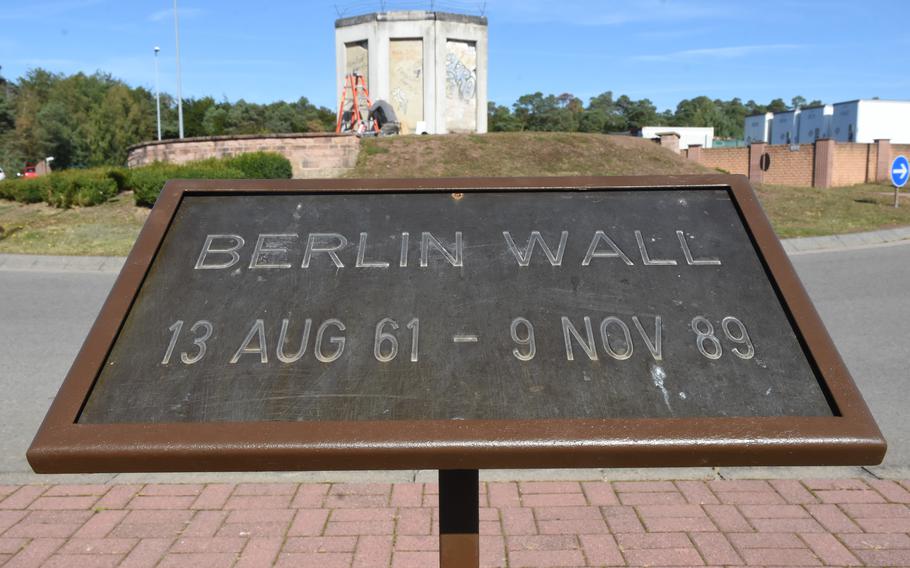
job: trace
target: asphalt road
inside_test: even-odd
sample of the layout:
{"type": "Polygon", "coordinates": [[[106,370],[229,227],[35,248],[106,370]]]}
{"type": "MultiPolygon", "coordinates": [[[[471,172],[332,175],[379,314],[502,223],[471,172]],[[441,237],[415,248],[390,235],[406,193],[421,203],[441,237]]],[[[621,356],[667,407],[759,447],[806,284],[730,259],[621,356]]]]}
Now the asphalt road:
{"type": "MultiPolygon", "coordinates": [[[[910,243],[890,246],[798,255],[791,258],[836,344],[872,410],[890,445],[881,473],[904,476],[910,468],[910,422],[908,408],[910,380],[906,360],[910,314],[910,243]]],[[[24,459],[26,449],[112,285],[115,274],[105,273],[0,270],[0,477],[12,475],[19,480],[31,470],[24,459]]]]}

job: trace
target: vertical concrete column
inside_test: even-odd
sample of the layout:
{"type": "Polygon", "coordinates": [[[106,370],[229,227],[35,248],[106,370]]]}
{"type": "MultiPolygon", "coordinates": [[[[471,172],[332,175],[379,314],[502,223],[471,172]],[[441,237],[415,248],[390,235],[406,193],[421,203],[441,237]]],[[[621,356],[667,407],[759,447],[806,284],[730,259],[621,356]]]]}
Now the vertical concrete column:
{"type": "Polygon", "coordinates": [[[680,135],[674,132],[670,132],[668,133],[662,133],[658,134],[660,142],[660,146],[668,149],[677,154],[680,153],[679,143],[680,135]]]}
{"type": "Polygon", "coordinates": [[[813,179],[813,187],[828,188],[832,186],[833,182],[834,155],[835,149],[835,139],[824,138],[816,140],[815,145],[815,153],[813,179]]]}
{"type": "Polygon", "coordinates": [[[690,144],[688,148],[687,157],[688,159],[697,163],[700,163],[701,159],[701,155],[702,145],[698,144],[690,144]]]}
{"type": "Polygon", "coordinates": [[[749,147],[749,165],[748,170],[749,174],[749,178],[752,183],[759,184],[763,181],[763,172],[760,166],[760,161],[761,157],[765,152],[766,144],[762,142],[752,142],[749,147]]]}
{"type": "Polygon", "coordinates": [[[887,182],[890,178],[890,174],[889,170],[892,157],[890,139],[876,139],[875,142],[877,153],[875,182],[887,182]]]}
{"type": "Polygon", "coordinates": [[[433,26],[433,32],[434,38],[433,42],[435,49],[434,63],[435,73],[435,86],[433,92],[433,97],[435,101],[435,110],[434,129],[429,133],[434,134],[448,134],[446,120],[446,89],[447,67],[446,63],[447,47],[447,36],[441,22],[434,19],[433,26]]]}
{"type": "Polygon", "coordinates": [[[488,40],[485,32],[476,42],[477,58],[476,99],[477,103],[476,114],[476,131],[479,133],[486,133],[488,129],[488,111],[487,107],[488,95],[488,40]]]}

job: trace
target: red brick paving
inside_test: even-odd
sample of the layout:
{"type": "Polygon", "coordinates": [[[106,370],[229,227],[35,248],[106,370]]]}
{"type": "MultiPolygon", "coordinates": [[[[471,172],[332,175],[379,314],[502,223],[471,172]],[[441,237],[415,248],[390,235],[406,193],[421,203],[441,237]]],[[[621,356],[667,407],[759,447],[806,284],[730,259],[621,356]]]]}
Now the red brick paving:
{"type": "MultiPolygon", "coordinates": [[[[734,566],[910,566],[910,481],[848,479],[576,482],[500,482],[481,484],[481,565],[487,567],[734,566]]],[[[430,568],[437,565],[438,486],[434,484],[368,484],[199,484],[0,486],[0,567],[207,567],[430,568]]]]}

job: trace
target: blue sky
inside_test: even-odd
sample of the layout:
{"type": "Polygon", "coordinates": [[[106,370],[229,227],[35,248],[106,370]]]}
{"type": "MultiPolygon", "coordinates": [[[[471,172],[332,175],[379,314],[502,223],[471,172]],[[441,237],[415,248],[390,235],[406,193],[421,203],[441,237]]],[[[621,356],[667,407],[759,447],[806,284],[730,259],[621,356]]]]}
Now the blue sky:
{"type": "MultiPolygon", "coordinates": [[[[508,106],[520,95],[536,91],[557,94],[568,91],[585,100],[606,90],[654,101],[660,110],[674,107],[680,99],[703,95],[766,102],[777,96],[789,101],[796,94],[826,102],[874,97],[910,100],[910,1],[714,0],[487,0],[438,0],[435,7],[477,14],[483,9],[489,20],[489,99],[508,106]]],[[[263,102],[305,96],[315,103],[333,107],[338,86],[334,84],[334,19],[380,9],[381,3],[390,8],[413,7],[429,8],[430,2],[390,0],[179,0],[183,94],[263,102]]],[[[4,77],[18,77],[34,66],[62,72],[105,70],[133,85],[154,86],[153,46],[161,45],[161,89],[175,93],[174,34],[172,0],[0,0],[0,63],[4,77]]]]}

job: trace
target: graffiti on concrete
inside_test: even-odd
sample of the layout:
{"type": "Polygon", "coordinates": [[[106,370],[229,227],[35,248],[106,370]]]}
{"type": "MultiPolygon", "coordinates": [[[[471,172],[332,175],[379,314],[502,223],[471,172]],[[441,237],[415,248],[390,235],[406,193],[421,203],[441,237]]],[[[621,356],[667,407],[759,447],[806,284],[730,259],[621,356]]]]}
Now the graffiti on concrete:
{"type": "Polygon", "coordinates": [[[473,132],[476,127],[477,97],[477,54],[476,43],[472,42],[449,40],[446,46],[446,129],[450,132],[473,132]]]}
{"type": "Polygon", "coordinates": [[[476,71],[468,68],[455,54],[451,52],[447,54],[446,62],[447,78],[447,92],[463,100],[467,101],[474,98],[476,90],[476,71]]]}

